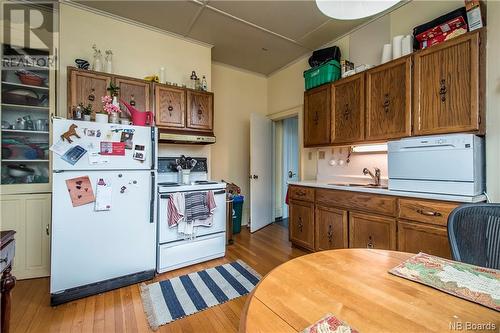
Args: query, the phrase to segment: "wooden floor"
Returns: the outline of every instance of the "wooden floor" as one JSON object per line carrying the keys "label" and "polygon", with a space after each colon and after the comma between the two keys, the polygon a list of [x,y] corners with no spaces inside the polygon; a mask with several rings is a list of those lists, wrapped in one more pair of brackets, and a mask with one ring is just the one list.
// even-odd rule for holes
{"label": "wooden floor", "polygon": [[[151,332],[143,310],[138,285],[134,285],[54,307],[49,306],[49,278],[18,281],[13,291],[11,326],[11,332],[138,332]],[[278,225],[271,225],[251,235],[245,227],[239,235],[234,236],[235,243],[229,246],[225,258],[218,259],[159,275],[154,280],[162,280],[222,264],[238,259],[242,260],[264,275],[283,262],[306,253],[300,249],[292,248],[288,240],[288,229]],[[244,296],[160,327],[159,332],[234,332],[238,330],[240,315],[247,297]]]}

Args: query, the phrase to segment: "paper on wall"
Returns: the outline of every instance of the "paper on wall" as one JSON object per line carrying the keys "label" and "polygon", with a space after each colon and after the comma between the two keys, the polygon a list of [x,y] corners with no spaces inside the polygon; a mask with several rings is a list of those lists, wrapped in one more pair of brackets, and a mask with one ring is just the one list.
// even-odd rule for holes
{"label": "paper on wall", "polygon": [[95,204],[94,211],[107,211],[111,210],[112,196],[112,190],[111,183],[103,178],[99,178],[97,184],[96,189]]}

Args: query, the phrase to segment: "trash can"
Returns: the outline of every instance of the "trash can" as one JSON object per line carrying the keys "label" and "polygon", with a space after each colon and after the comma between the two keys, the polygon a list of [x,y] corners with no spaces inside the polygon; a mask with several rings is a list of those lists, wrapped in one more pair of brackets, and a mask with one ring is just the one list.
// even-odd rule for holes
{"label": "trash can", "polygon": [[240,195],[236,195],[234,196],[233,197],[233,234],[235,234],[240,233],[241,229],[242,216],[242,212],[244,200],[244,196]]}
{"label": "trash can", "polygon": [[226,199],[226,245],[234,244],[233,243],[233,238],[232,240],[233,230],[233,200],[231,199]]}

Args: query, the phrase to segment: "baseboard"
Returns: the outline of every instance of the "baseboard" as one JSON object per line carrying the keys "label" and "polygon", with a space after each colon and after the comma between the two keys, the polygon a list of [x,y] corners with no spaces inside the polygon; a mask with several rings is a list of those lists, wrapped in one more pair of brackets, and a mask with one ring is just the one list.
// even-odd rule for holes
{"label": "baseboard", "polygon": [[152,279],[155,275],[155,271],[153,268],[152,270],[144,271],[94,283],[73,288],[67,289],[58,293],[51,294],[51,306],[54,306],[69,302],[74,300],[116,289],[126,286]]}

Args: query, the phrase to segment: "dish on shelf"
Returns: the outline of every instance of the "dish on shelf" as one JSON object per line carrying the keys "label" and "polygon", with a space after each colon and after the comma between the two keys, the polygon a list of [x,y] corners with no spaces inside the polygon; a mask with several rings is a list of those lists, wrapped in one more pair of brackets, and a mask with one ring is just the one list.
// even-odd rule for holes
{"label": "dish on shelf", "polygon": [[24,105],[37,106],[41,104],[43,100],[36,92],[30,89],[22,88],[14,88],[16,89],[6,90],[2,91],[2,102],[9,104]]}
{"label": "dish on shelf", "polygon": [[17,77],[18,76],[21,83],[26,85],[39,86],[44,86],[45,80],[45,78],[35,73],[25,70],[20,70],[16,71],[16,73]]}
{"label": "dish on shelf", "polygon": [[34,169],[28,167],[24,164],[9,164],[11,165],[7,165],[7,167],[9,171],[9,176],[17,178],[21,177],[25,177],[34,174]]}
{"label": "dish on shelf", "polygon": [[11,127],[10,123],[7,121],[1,121],[1,129],[10,129]]}

